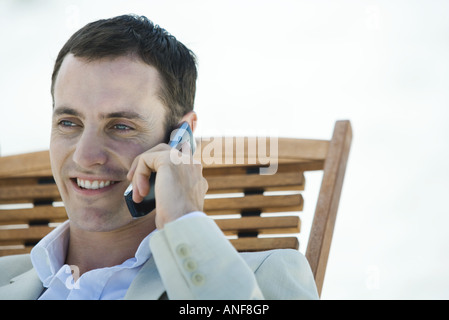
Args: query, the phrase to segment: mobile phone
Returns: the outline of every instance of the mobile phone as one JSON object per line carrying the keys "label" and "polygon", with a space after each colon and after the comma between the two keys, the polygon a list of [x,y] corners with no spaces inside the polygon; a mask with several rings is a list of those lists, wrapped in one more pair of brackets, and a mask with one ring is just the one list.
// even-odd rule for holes
{"label": "mobile phone", "polygon": [[[148,195],[139,203],[135,203],[132,199],[133,191],[131,183],[124,193],[124,197],[128,208],[133,218],[138,218],[146,215],[152,211],[156,207],[155,196],[155,189],[156,173],[153,172],[150,177],[149,181],[150,185],[150,191]],[[173,148],[180,150],[184,143],[189,143],[192,154],[193,155],[195,151],[196,145],[191,128],[187,122],[183,122],[175,129],[174,129],[170,136],[170,140],[168,144]]]}

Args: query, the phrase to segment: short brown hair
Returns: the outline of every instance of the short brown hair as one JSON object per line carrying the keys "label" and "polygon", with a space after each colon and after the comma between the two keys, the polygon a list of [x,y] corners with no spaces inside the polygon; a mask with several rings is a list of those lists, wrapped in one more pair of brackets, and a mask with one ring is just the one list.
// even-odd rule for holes
{"label": "short brown hair", "polygon": [[168,134],[177,123],[183,115],[193,110],[197,78],[196,59],[195,54],[165,30],[157,25],[144,16],[130,15],[123,15],[112,18],[99,20],[88,24],[73,34],[60,51],[56,60],[52,76],[51,93],[54,101],[54,88],[57,75],[65,56],[70,53],[77,57],[84,58],[90,61],[108,57],[112,58],[132,54],[136,54],[144,62],[156,68],[161,76],[162,88],[159,97],[167,108],[167,113],[165,127]]}

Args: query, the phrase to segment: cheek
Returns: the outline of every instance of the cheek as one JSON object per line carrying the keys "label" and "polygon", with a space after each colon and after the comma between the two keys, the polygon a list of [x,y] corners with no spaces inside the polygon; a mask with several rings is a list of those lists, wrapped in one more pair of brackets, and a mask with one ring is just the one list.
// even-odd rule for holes
{"label": "cheek", "polygon": [[113,142],[109,144],[108,149],[112,151],[115,154],[116,158],[120,159],[121,165],[126,168],[129,169],[135,158],[142,153],[146,151],[152,147],[152,143],[132,142]]}
{"label": "cheek", "polygon": [[49,150],[50,158],[52,173],[56,180],[58,180],[61,174],[62,167],[64,160],[70,152],[70,145],[67,141],[63,141],[52,135],[50,142],[50,146]]}
{"label": "cheek", "polygon": [[62,139],[58,139],[53,136],[50,141],[50,146],[49,151],[51,168],[53,176],[63,201],[67,200],[68,191],[63,181],[64,172],[67,172],[67,159],[70,154],[71,146],[67,141],[62,141]]}

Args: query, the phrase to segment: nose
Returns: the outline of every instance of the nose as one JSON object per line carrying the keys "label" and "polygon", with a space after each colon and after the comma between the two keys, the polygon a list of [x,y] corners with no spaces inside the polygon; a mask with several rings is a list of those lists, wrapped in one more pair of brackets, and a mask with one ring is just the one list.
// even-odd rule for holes
{"label": "nose", "polygon": [[104,140],[95,128],[89,129],[86,128],[81,135],[76,145],[75,151],[73,157],[74,162],[78,164],[81,168],[89,169],[99,165],[103,165],[107,162],[108,158],[104,145]]}

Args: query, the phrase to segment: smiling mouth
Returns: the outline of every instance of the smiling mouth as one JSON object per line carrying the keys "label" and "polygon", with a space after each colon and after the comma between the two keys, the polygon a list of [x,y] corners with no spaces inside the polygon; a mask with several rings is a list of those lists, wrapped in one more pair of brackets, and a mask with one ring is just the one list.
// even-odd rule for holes
{"label": "smiling mouth", "polygon": [[72,178],[71,180],[81,189],[89,190],[93,190],[102,189],[114,184],[118,182],[119,181],[101,180],[86,180],[78,178]]}

